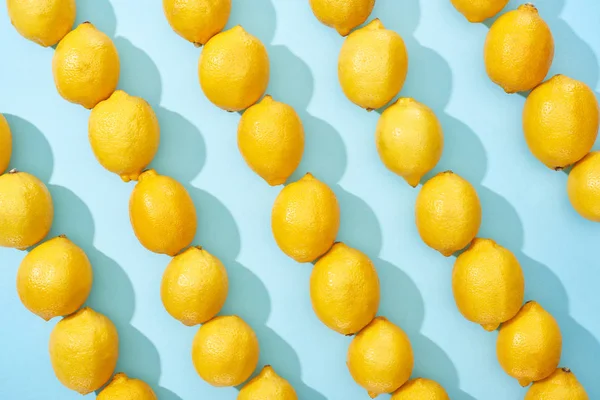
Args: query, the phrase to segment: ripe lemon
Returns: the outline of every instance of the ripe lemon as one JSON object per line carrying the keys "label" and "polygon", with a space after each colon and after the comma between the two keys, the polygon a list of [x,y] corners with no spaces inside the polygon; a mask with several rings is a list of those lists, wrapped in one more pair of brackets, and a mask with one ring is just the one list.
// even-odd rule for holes
{"label": "ripe lemon", "polygon": [[0,113],[0,174],[3,174],[7,169],[9,165],[12,153],[12,136],[11,132],[10,127],[4,116]]}
{"label": "ripe lemon", "polygon": [[577,212],[585,218],[596,222],[600,222],[600,152],[591,152],[576,164],[570,171],[567,182],[567,189],[569,198],[572,205]]}
{"label": "ripe lemon", "polygon": [[590,400],[584,388],[571,371],[567,368],[558,368],[548,377],[533,384],[526,394],[524,400]]}
{"label": "ripe lemon", "polygon": [[451,0],[453,5],[460,13],[464,15],[467,20],[474,23],[483,21],[494,16],[498,13],[505,7],[509,0]]}
{"label": "ripe lemon", "polygon": [[129,200],[129,216],[135,235],[145,248],[156,253],[174,256],[190,244],[196,235],[197,222],[196,209],[190,195],[183,185],[170,177],[158,174],[151,168],[141,174]]}
{"label": "ripe lemon", "polygon": [[113,378],[109,384],[97,395],[97,400],[158,400],[157,396],[149,385],[141,380],[129,378],[125,373],[118,373]]}
{"label": "ripe lemon", "polygon": [[403,385],[392,395],[391,400],[451,400],[444,388],[438,383],[430,379],[416,378],[417,379],[412,379]]}
{"label": "ripe lemon", "polygon": [[76,0],[6,0],[7,8],[9,17],[14,27],[23,37],[40,45],[45,47],[52,46],[59,42],[71,29],[75,21],[76,15]]}
{"label": "ripe lemon", "polygon": [[228,20],[231,9],[231,0],[163,0],[163,9],[168,22],[174,31],[182,37],[198,46],[204,45],[210,38],[222,30],[225,26]]}
{"label": "ripe lemon", "polygon": [[238,395],[237,400],[297,400],[298,397],[294,389],[289,382],[278,375],[271,366],[266,365],[260,373],[243,387]]}
{"label": "ripe lemon", "polygon": [[340,35],[345,36],[349,34],[351,30],[365,22],[371,13],[375,4],[375,0],[310,0],[309,3],[314,14],[320,22],[327,26],[334,28]]}

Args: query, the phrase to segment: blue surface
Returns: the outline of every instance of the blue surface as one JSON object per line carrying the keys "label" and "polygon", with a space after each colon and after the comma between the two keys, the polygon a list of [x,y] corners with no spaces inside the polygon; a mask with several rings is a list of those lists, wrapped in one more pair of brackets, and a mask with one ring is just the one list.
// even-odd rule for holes
{"label": "blue surface", "polygon": [[[186,184],[200,212],[197,242],[225,261],[232,285],[223,314],[238,313],[256,329],[261,345],[260,365],[270,364],[294,385],[302,400],[367,399],[367,394],[352,381],[344,362],[349,339],[326,329],[312,313],[308,288],[310,265],[298,265],[278,250],[270,230],[270,208],[280,188],[271,188],[249,170],[236,149],[236,129],[240,114],[220,111],[205,98],[197,81],[197,62],[200,51],[176,35],[166,23],[159,0],[79,0],[77,22],[89,20],[115,40],[123,64],[119,88],[147,99],[157,112],[162,128],[161,148],[152,166]],[[296,178],[309,170],[334,188],[342,207],[342,224],[339,239],[366,252],[375,262],[383,284],[380,312],[408,332],[415,350],[414,376],[432,377],[444,385],[453,400],[514,400],[522,397],[525,391],[501,371],[495,356],[495,336],[464,320],[456,310],[449,283],[454,259],[441,256],[421,243],[414,224],[413,207],[417,191],[383,167],[376,153],[373,135],[379,114],[362,111],[344,97],[337,80],[337,55],[343,39],[315,19],[306,0],[234,0],[229,26],[240,24],[266,44],[271,61],[270,95],[295,107],[305,125],[308,145]],[[482,237],[491,237],[516,253],[526,273],[526,298],[537,300],[558,319],[564,336],[562,365],[571,367],[594,400],[600,398],[600,317],[598,242],[600,227],[579,217],[570,207],[565,190],[567,174],[550,171],[528,153],[520,127],[523,96],[505,94],[486,77],[481,56],[487,25],[469,23],[445,0],[378,0],[372,15],[402,35],[408,47],[410,68],[402,95],[416,98],[432,107],[443,124],[446,140],[444,155],[435,171],[451,169],[470,180],[480,193],[483,209]],[[86,136],[89,111],[61,100],[54,87],[51,69],[52,49],[44,49],[18,36],[0,6],[0,111],[6,115],[16,140],[12,167],[35,174],[49,185],[57,208],[51,235],[65,234],[85,249],[94,265],[95,282],[87,304],[109,316],[117,325],[122,343],[118,370],[150,382],[161,400],[196,399],[235,399],[236,388],[214,388],[203,382],[193,370],[189,348],[197,328],[188,328],[171,318],[162,307],[159,295],[160,276],[170,258],[149,253],[137,241],[128,222],[128,200],[132,187],[101,168],[94,158]],[[46,341],[55,321],[45,323],[20,304],[14,282],[23,253],[3,248],[0,252],[0,399],[80,399],[57,382],[50,365]],[[600,2],[593,0],[538,0],[537,6],[555,34],[556,54],[551,73],[563,73],[582,80],[599,92]]]}

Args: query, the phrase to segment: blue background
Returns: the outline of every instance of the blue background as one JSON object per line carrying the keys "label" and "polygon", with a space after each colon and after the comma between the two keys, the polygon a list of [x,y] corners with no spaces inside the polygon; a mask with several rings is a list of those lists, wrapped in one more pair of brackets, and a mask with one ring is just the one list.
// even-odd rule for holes
{"label": "blue background", "polygon": [[[204,97],[197,80],[197,62],[200,51],[171,31],[158,0],[78,0],[77,22],[89,20],[115,40],[122,62],[119,88],[150,101],[162,127],[161,149],[152,166],[186,184],[200,212],[196,241],[225,262],[231,281],[230,294],[222,314],[239,314],[255,328],[261,344],[260,365],[270,364],[294,385],[303,400],[368,399],[366,393],[353,382],[344,363],[349,339],[326,329],[311,312],[308,286],[311,264],[301,265],[287,258],[276,246],[270,230],[270,208],[281,187],[271,188],[247,168],[236,147],[236,130],[240,114],[220,111]],[[450,286],[453,257],[445,258],[423,245],[415,229],[413,211],[417,191],[382,166],[374,146],[374,130],[379,114],[361,110],[345,99],[337,80],[337,57],[343,38],[317,21],[305,0],[234,0],[228,27],[240,24],[266,44],[272,64],[268,94],[294,106],[306,126],[306,152],[295,178],[309,171],[333,187],[343,209],[339,239],[366,252],[375,262],[383,285],[380,312],[408,332],[415,350],[414,376],[432,377],[444,385],[453,400],[522,398],[525,391],[501,371],[495,356],[495,335],[463,319],[455,307]],[[567,175],[547,169],[529,154],[521,130],[522,95],[508,95],[490,82],[484,71],[482,52],[488,25],[468,23],[446,0],[378,0],[372,15],[403,36],[410,56],[408,77],[402,93],[432,106],[445,130],[446,146],[436,171],[451,169],[468,179],[478,190],[483,208],[482,237],[491,237],[517,254],[526,274],[526,298],[537,300],[558,319],[564,336],[562,365],[572,367],[593,400],[600,398],[600,329],[598,285],[600,227],[579,217],[570,207],[565,188]],[[235,399],[236,388],[212,388],[195,374],[189,351],[197,327],[187,328],[167,315],[159,298],[159,285],[168,257],[149,253],[138,243],[129,224],[128,199],[133,186],[102,169],[93,156],[87,138],[88,111],[61,99],[55,90],[51,69],[52,48],[45,49],[21,38],[11,26],[4,6],[0,7],[0,111],[6,115],[15,137],[12,167],[35,174],[50,186],[57,210],[51,235],[66,234],[86,251],[94,266],[95,281],[88,304],[111,318],[117,325],[122,343],[118,370],[150,382],[161,400],[196,399]],[[0,249],[0,399],[77,399],[81,396],[62,387],[52,373],[47,348],[48,337],[56,320],[46,323],[26,310],[18,300],[14,281],[23,252]],[[539,0],[536,4],[556,37],[556,54],[551,73],[563,73],[583,81],[599,92],[600,3],[593,0]]]}

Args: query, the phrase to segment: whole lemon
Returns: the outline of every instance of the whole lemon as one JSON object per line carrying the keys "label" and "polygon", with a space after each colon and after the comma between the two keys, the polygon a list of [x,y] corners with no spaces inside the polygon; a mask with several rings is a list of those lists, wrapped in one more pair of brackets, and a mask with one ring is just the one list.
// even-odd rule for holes
{"label": "whole lemon", "polygon": [[4,116],[0,113],[0,174],[3,174],[7,169],[9,165],[12,153],[12,136],[11,132],[10,127]]}
{"label": "whole lemon", "polygon": [[483,21],[496,15],[505,7],[509,0],[450,0],[453,5],[460,13],[464,15],[467,20],[474,23]]}
{"label": "whole lemon", "polygon": [[522,386],[526,386],[533,382],[546,378],[554,372],[560,360],[562,349],[562,338],[559,326],[554,317],[544,310],[537,302],[531,301],[523,306],[516,316],[501,325],[497,339],[497,356],[501,366],[507,374],[518,380]]}
{"label": "whole lemon", "polygon": [[294,389],[290,383],[278,375],[271,366],[267,365],[263,369],[259,374],[245,385],[240,391],[236,400],[297,400],[298,397]]}
{"label": "whole lemon", "polygon": [[59,236],[40,245],[27,254],[20,265],[17,275],[17,291],[22,302],[29,310],[47,321],[57,316],[63,316],[71,314],[79,309],[87,299],[92,287],[93,276],[92,267],[88,258],[84,251],[64,236]]}
{"label": "whole lemon", "polygon": [[131,195],[129,205],[130,219],[135,235],[143,246],[152,252],[174,256],[191,243],[195,236],[197,228],[197,216],[195,207],[191,197],[183,185],[174,179],[170,177],[157,174],[153,169],[144,172],[139,176],[139,180]]}
{"label": "whole lemon", "polygon": [[320,22],[327,26],[334,28],[340,35],[345,36],[349,34],[351,30],[365,22],[371,13],[375,4],[375,0],[308,0],[314,14]]}
{"label": "whole lemon", "polygon": [[405,45],[401,36],[395,32],[385,28],[379,19],[375,19],[365,26],[352,32],[345,40],[340,51],[338,62],[338,77],[343,91],[349,100],[361,107],[370,110],[377,109],[387,104],[400,92],[406,78],[408,67],[408,57]]}
{"label": "whole lemon", "polygon": [[575,210],[585,218],[596,222],[600,222],[600,152],[591,152],[576,164],[570,171],[567,182],[567,190],[570,201]]}
{"label": "whole lemon", "polygon": [[200,377],[208,383],[216,387],[235,386],[239,385],[246,381],[256,368],[259,357],[259,345],[256,335],[250,326],[240,318],[236,316],[215,317],[200,327],[193,340],[192,357],[195,368]]}
{"label": "whole lemon", "polygon": [[357,383],[368,391],[369,395],[373,398],[380,394],[392,393],[408,381],[414,365],[414,358],[411,344],[408,337],[404,331],[383,317],[377,317],[354,337],[348,349],[347,362],[350,374]]}
{"label": "whole lemon", "polygon": [[302,123],[298,115],[291,106],[274,100],[268,95],[260,102],[250,107],[243,113],[238,126],[238,146],[241,154],[250,168],[272,186],[283,184],[296,169],[300,163],[304,150],[304,131]]}
{"label": "whole lemon", "polygon": [[542,380],[533,383],[526,394],[524,400],[588,400],[589,398],[584,388],[569,368],[558,368],[548,377]]}
{"label": "whole lemon", "polygon": [[158,398],[150,386],[142,380],[129,378],[125,373],[117,373],[110,382],[97,396],[97,400],[157,400]]}
{"label": "whole lemon", "polygon": [[275,200],[272,211],[271,222],[272,229],[275,240],[282,251],[288,256],[301,263],[313,261],[325,253],[332,247],[338,232],[340,224],[340,208],[335,194],[327,185],[308,173],[303,178],[284,187]]}
{"label": "whole lemon", "polygon": [[425,243],[445,256],[449,256],[467,246],[475,237],[480,227],[482,214],[479,198],[476,191],[470,183],[458,175],[450,171],[438,174],[424,184],[416,199],[416,223],[420,236]]}
{"label": "whole lemon", "polygon": [[204,45],[210,38],[221,31],[225,26],[228,20],[231,9],[231,0],[163,0],[163,9],[168,22],[174,31],[182,37],[198,46]]}
{"label": "whole lemon", "polygon": [[203,323],[213,318],[222,308],[226,300],[228,292],[228,280],[227,271],[219,259],[199,247],[190,247],[172,259],[164,272],[161,285],[161,298],[164,306],[169,314],[187,326],[191,326]]}
{"label": "whole lemon", "polygon": [[116,47],[110,38],[89,22],[84,22],[64,37],[57,46],[52,62],[52,66],[55,84],[60,95],[67,101],[81,105],[90,110],[101,101],[106,99],[113,93],[117,86],[120,74],[120,62]]}
{"label": "whole lemon", "polygon": [[599,125],[599,107],[595,96],[591,89],[583,82],[561,75],[556,75],[533,90],[526,99],[523,111],[523,129],[526,141],[533,155],[548,167],[554,169],[562,169],[582,159],[591,149],[597,137]]}
{"label": "whole lemon", "polygon": [[52,46],[59,42],[71,29],[75,21],[76,15],[76,0],[6,0],[8,14],[12,24],[21,36],[27,39],[45,47]]}
{"label": "whole lemon", "polygon": [[126,182],[137,179],[144,168],[152,161],[159,147],[160,135],[160,127],[156,116],[151,106],[143,98],[132,96],[118,89],[107,99],[97,104],[91,111],[88,124],[89,140],[93,151],[100,164],[108,170],[119,175]]}
{"label": "whole lemon", "polygon": [[336,243],[330,250],[315,263],[310,280],[310,293],[313,309],[320,320],[331,329],[339,333],[347,335],[353,334],[359,331],[372,321],[378,310],[380,299],[380,285],[376,269],[371,260],[363,253],[342,243]]}
{"label": "whole lemon", "polygon": [[387,168],[405,179],[413,187],[417,186],[423,176],[435,167],[441,157],[443,148],[443,133],[441,125],[435,114],[429,107],[410,98],[400,98],[383,112],[377,124],[375,137],[378,152],[382,161]]}
{"label": "whole lemon", "polygon": [[444,388],[438,383],[430,379],[420,378],[410,380],[393,393],[391,400],[451,400]]}
{"label": "whole lemon", "polygon": [[487,35],[484,50],[484,60],[487,73],[491,80],[509,93],[531,90],[543,81],[549,71],[554,55],[554,40],[549,27],[532,4],[523,4],[516,9],[502,15],[492,25]]}
{"label": "whole lemon", "polygon": [[240,25],[213,36],[206,44],[199,59],[199,77],[201,88],[208,99],[217,106],[228,111],[241,111],[256,103],[264,93],[268,85],[270,72],[269,59],[265,46],[259,39],[245,31]]}
{"label": "whole lemon", "polygon": [[10,247],[24,250],[36,244],[45,238],[51,229],[54,213],[52,198],[50,193],[44,183],[34,176],[28,173],[13,170],[0,176],[0,247]]}
{"label": "whole lemon", "polygon": [[50,360],[56,376],[63,385],[82,394],[87,394],[100,388],[110,379],[116,366],[119,352],[119,340],[117,331],[112,321],[102,314],[86,307],[59,321],[51,332],[49,344]]}
{"label": "whole lemon", "polygon": [[457,307],[463,316],[470,321],[480,324],[488,331],[496,330],[500,324],[514,317],[520,309],[524,298],[525,283],[522,269],[517,259],[512,252],[489,239],[475,238],[468,249],[456,258],[452,275],[452,288]]}

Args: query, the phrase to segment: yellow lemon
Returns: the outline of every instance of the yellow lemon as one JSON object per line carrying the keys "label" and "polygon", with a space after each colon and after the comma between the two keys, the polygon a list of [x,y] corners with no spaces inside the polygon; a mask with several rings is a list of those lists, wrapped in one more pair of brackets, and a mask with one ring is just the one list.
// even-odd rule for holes
{"label": "yellow lemon", "polygon": [[443,387],[438,383],[432,380],[423,378],[417,378],[410,380],[399,388],[397,391],[393,393],[391,400],[450,400],[449,396]]}
{"label": "yellow lemon", "polygon": [[197,372],[201,378],[211,385],[219,387],[240,385],[247,380],[256,368],[259,357],[259,345],[256,335],[250,326],[240,318],[236,316],[215,317],[200,327],[193,340],[192,355],[193,362]]}
{"label": "yellow lemon", "polygon": [[163,9],[168,22],[174,31],[182,37],[198,46],[204,45],[210,38],[222,30],[225,26],[228,20],[231,9],[231,0],[163,0]]}
{"label": "yellow lemon", "polygon": [[375,0],[310,0],[309,3],[314,14],[320,22],[327,26],[334,28],[340,35],[345,36],[349,34],[351,30],[365,22],[371,13],[375,4]]}
{"label": "yellow lemon", "polygon": [[472,185],[464,179],[450,171],[446,171],[435,176],[424,184],[416,199],[416,225],[422,239],[425,243],[445,256],[449,256],[467,246],[475,237],[480,227],[482,211],[478,195]]}
{"label": "yellow lemon", "polygon": [[496,15],[505,7],[509,0],[451,0],[451,2],[456,9],[470,22],[481,22]]}
{"label": "yellow lemon", "polygon": [[125,373],[118,373],[113,378],[109,384],[97,395],[97,400],[158,400],[157,396],[149,385],[141,380],[129,378]]}
{"label": "yellow lemon", "polygon": [[63,316],[71,314],[79,309],[85,302],[92,288],[93,274],[90,262],[84,251],[64,236],[60,236],[44,243],[33,249],[23,260],[17,274],[17,291],[22,302],[29,310],[47,321],[57,316]]}
{"label": "yellow lemon", "polygon": [[491,331],[496,330],[500,324],[514,317],[520,309],[524,298],[525,283],[522,269],[517,259],[512,252],[489,239],[475,238],[468,249],[456,258],[452,275],[452,288],[457,307],[463,316],[470,321],[482,325],[484,329]]}
{"label": "yellow lemon", "polygon": [[386,29],[379,19],[375,19],[364,27],[354,31],[345,39],[340,52],[338,62],[338,77],[343,91],[349,100],[361,107],[370,110],[377,109],[389,103],[400,91],[406,78],[408,66],[408,56],[404,42],[400,35],[393,31]]}
{"label": "yellow lemon", "polygon": [[6,0],[8,14],[12,24],[19,33],[25,38],[45,47],[52,46],[59,42],[71,29],[75,21],[76,13],[76,0]]}
{"label": "yellow lemon", "polygon": [[342,243],[335,243],[329,252],[328,252],[315,263],[310,280],[310,292],[313,309],[320,320],[331,329],[339,333],[347,335],[358,332],[373,320],[378,310],[380,298],[380,285],[376,269],[371,260],[363,253]]}
{"label": "yellow lemon", "polygon": [[90,110],[101,101],[107,99],[115,90],[119,80],[120,72],[120,62],[116,47],[110,38],[105,34],[97,29],[90,22],[84,22],[75,29],[67,34],[57,47],[53,57],[52,66],[55,84],[60,95],[67,101],[81,105]]}
{"label": "yellow lemon", "polygon": [[0,176],[0,246],[16,248],[23,250],[36,244],[45,238],[49,232],[53,221],[54,211],[51,195],[44,183],[31,174],[13,170]]}
{"label": "yellow lemon", "polygon": [[135,235],[143,246],[152,252],[174,256],[191,243],[195,236],[197,228],[197,216],[195,207],[191,197],[183,185],[171,177],[160,175],[151,169],[144,172],[140,175],[139,180],[131,195],[129,205],[130,219]]}
{"label": "yellow lemon", "polygon": [[206,43],[199,60],[199,77],[201,88],[208,99],[217,106],[228,111],[241,111],[256,103],[264,93],[268,84],[270,71],[269,58],[265,46],[259,39],[245,31],[240,25],[216,35]]}
{"label": "yellow lemon", "polygon": [[86,307],[59,321],[51,332],[49,344],[50,360],[56,376],[63,385],[82,394],[87,394],[100,388],[110,379],[116,366],[119,352],[119,342],[117,330],[112,322],[106,316]]}
{"label": "yellow lemon", "polygon": [[0,174],[5,172],[9,165],[12,153],[12,136],[11,132],[10,127],[4,116],[0,113]]}
{"label": "yellow lemon", "polygon": [[237,400],[297,400],[298,397],[294,389],[289,382],[278,375],[271,366],[266,365],[260,373],[243,387],[238,395]]}
{"label": "yellow lemon", "polygon": [[387,168],[405,179],[411,186],[415,187],[426,173],[435,167],[441,157],[443,148],[443,133],[441,125],[435,114],[429,107],[410,98],[401,98],[382,113],[377,125],[375,134],[378,153],[382,161]]}
{"label": "yellow lemon", "polygon": [[274,203],[272,211],[271,224],[274,237],[281,250],[290,257],[299,262],[312,262],[330,249],[334,242],[338,232],[340,223],[340,208],[334,192],[324,183],[320,181],[310,174],[306,174],[302,179],[286,186],[279,194]]}
{"label": "yellow lemon", "polygon": [[585,218],[596,222],[600,222],[600,152],[592,152],[576,163],[569,174],[567,182],[567,189],[569,198],[572,205],[577,212]]}
{"label": "yellow lemon", "polygon": [[590,400],[584,388],[571,371],[567,368],[558,368],[548,377],[533,384],[526,394],[524,400]]}
{"label": "yellow lemon", "polygon": [[543,81],[549,71],[554,55],[554,42],[552,34],[547,24],[540,16],[536,8],[531,4],[523,4],[516,10],[509,11],[498,18],[491,27],[486,38],[484,50],[484,60],[487,73],[491,80],[509,93],[531,90]]}
{"label": "yellow lemon", "polygon": [[225,303],[228,292],[228,276],[225,268],[219,259],[199,247],[190,247],[172,259],[164,272],[161,285],[161,298],[164,306],[171,316],[188,326],[200,324],[212,319],[221,309]]}
{"label": "yellow lemon", "polygon": [[541,307],[538,303],[531,301],[524,305],[515,317],[501,325],[497,339],[497,356],[501,366],[507,374],[518,380],[522,386],[528,386],[531,382],[541,380],[551,375],[557,367],[560,360],[562,349],[562,337],[559,326],[554,317]]}
{"label": "yellow lemon", "polygon": [[291,106],[274,100],[268,95],[260,102],[250,107],[243,113],[238,126],[238,146],[241,154],[250,168],[272,186],[283,184],[296,169],[300,163],[304,150],[304,131],[302,123],[298,115]]}
{"label": "yellow lemon", "polygon": [[595,96],[591,89],[583,82],[561,75],[556,75],[533,90],[526,99],[523,111],[523,129],[526,141],[533,155],[548,167],[554,169],[562,169],[582,159],[591,149],[597,137],[599,125],[599,107]]}

